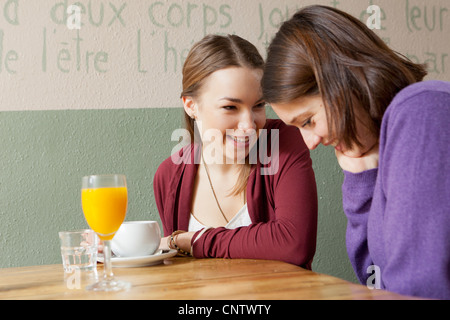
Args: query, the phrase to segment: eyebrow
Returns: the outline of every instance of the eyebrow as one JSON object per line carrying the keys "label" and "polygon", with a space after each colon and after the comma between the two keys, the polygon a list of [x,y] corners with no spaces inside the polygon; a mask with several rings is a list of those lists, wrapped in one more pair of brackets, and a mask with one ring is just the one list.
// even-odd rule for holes
{"label": "eyebrow", "polygon": [[227,100],[235,103],[242,103],[243,101],[241,99],[229,97],[224,97],[220,99],[219,100],[219,101],[223,100]]}
{"label": "eyebrow", "polygon": [[[243,104],[243,101],[241,99],[229,97],[224,97],[220,99],[219,100],[219,101],[226,100],[234,103],[238,103]],[[264,101],[265,100],[261,97],[255,104],[258,104]]]}

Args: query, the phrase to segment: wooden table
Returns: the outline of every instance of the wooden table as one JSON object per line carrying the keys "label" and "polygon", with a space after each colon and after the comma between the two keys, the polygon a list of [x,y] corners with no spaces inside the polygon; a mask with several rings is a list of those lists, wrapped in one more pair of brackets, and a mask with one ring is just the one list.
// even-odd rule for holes
{"label": "wooden table", "polygon": [[[84,289],[85,284],[75,281],[74,275],[65,275],[61,265],[53,265],[0,269],[0,299],[148,299],[187,300],[277,300],[318,299],[409,299],[407,297],[381,290],[370,290],[364,286],[351,283],[331,276],[315,273],[290,264],[277,261],[230,259],[200,259],[176,257],[164,260],[164,264],[149,267],[133,268],[113,268],[116,277],[132,283],[132,288],[126,292],[110,293],[89,292]],[[102,266],[99,265],[99,275],[103,274]]]}

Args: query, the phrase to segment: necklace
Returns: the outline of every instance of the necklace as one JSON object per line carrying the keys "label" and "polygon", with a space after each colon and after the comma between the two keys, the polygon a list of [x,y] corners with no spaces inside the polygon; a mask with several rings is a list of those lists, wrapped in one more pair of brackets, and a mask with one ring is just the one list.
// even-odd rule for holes
{"label": "necklace", "polygon": [[218,200],[214,189],[212,184],[208,168],[206,163],[204,159],[203,152],[201,152],[201,154],[205,169],[210,185],[212,191],[218,207],[223,217],[228,224],[229,222],[224,213],[220,205]]}

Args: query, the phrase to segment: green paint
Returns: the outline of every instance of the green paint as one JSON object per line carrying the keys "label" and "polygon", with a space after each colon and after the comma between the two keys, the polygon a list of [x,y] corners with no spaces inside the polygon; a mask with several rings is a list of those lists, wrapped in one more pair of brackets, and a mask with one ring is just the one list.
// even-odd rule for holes
{"label": "green paint", "polygon": [[[62,25],[66,24],[68,16],[67,11],[68,6],[72,4],[79,6],[82,14],[88,14],[88,19],[89,23],[93,26],[98,27],[102,26],[105,20],[105,16],[111,17],[107,26],[109,27],[113,25],[119,24],[123,27],[127,27],[125,21],[123,17],[123,13],[128,3],[123,3],[119,6],[109,2],[109,10],[107,10],[107,14],[105,14],[105,6],[103,2],[94,1],[98,7],[98,13],[93,11],[95,10],[92,7],[92,0],[89,1],[87,8],[83,3],[79,2],[73,3],[69,3],[68,0],[63,0],[65,1],[58,2],[53,5],[50,10],[50,17],[53,22],[58,25]],[[97,18],[97,20],[94,20],[94,14]],[[82,27],[86,24],[82,23]],[[84,20],[82,17],[82,21]]]}
{"label": "green paint", "polygon": [[169,58],[169,52],[172,57],[174,68],[173,73],[177,73],[178,56],[177,51],[175,47],[169,46],[168,39],[168,33],[166,30],[164,33],[164,68],[165,72],[168,72]]}
{"label": "green paint", "polygon": [[116,20],[121,23],[121,24],[124,28],[126,25],[123,19],[122,15],[121,15],[127,4],[125,3],[119,8],[117,9],[114,4],[110,3],[109,4],[110,8],[113,10],[114,14],[114,15],[109,24],[107,25],[110,26],[114,24]]}
{"label": "green paint", "polygon": [[70,69],[67,68],[67,69],[62,66],[62,61],[71,61],[71,56],[69,50],[65,49],[63,49],[59,51],[57,61],[57,66],[60,71],[64,73],[69,73]]}
{"label": "green paint", "polygon": [[[80,204],[80,182],[83,175],[99,173],[126,173],[129,190],[129,206],[126,220],[138,220],[147,219],[160,221],[153,195],[152,183],[154,174],[159,164],[167,157],[179,141],[171,141],[172,131],[182,126],[182,108],[167,109],[139,109],[68,111],[40,111],[0,112],[0,132],[2,151],[0,155],[0,212],[2,219],[0,226],[0,268],[41,264],[61,263],[57,231],[83,228],[87,227]],[[346,220],[342,211],[341,196],[342,173],[336,162],[333,150],[319,148],[312,153],[319,195],[319,228],[316,254],[313,266],[314,270],[354,281],[354,276],[345,251],[345,234]],[[273,111],[268,110],[268,116],[274,117]]]}
{"label": "green paint", "polygon": [[47,71],[47,35],[47,31],[45,27],[43,30],[43,44],[42,57],[41,61],[42,71],[45,72]]}
{"label": "green paint", "polygon": [[61,230],[67,230],[87,227],[82,214],[80,202],[80,179],[84,174],[121,172],[127,175],[130,194],[129,207],[127,219],[131,220],[146,219],[159,219],[153,196],[152,179],[158,165],[171,153],[171,127],[179,127],[181,122],[180,109],[138,109],[140,110],[82,111],[64,111],[6,112],[0,113],[0,131],[2,151],[0,155],[0,212],[2,216],[0,227],[0,267],[19,266],[60,262],[57,232]]}
{"label": "green paint", "polygon": [[143,70],[141,66],[141,33],[141,29],[138,30],[137,41],[137,54],[138,68],[138,72],[141,73],[147,73],[147,70]]}
{"label": "green paint", "polygon": [[220,28],[223,29],[224,29],[230,26],[233,20],[231,15],[229,11],[231,10],[231,6],[227,5],[221,5],[219,9],[219,13],[225,18],[226,18],[225,22],[220,24]]}
{"label": "green paint", "polygon": [[[258,40],[262,40],[265,36],[266,38],[270,35],[271,39],[273,35],[281,25],[285,21],[289,19],[293,14],[299,10],[301,6],[300,7],[297,3],[294,8],[289,9],[288,5],[284,8],[277,7],[273,7],[269,9],[264,9],[261,2],[258,7],[259,19],[259,33]],[[266,31],[266,26],[270,27],[268,27]]]}
{"label": "green paint", "polygon": [[19,25],[19,0],[8,0],[4,5],[3,9],[3,13],[5,21],[12,25],[17,26]]}
{"label": "green paint", "polygon": [[416,63],[423,63],[427,64],[427,69],[430,74],[445,74],[448,66],[447,67],[448,61],[449,53],[424,52],[422,55],[416,54],[412,54],[406,53],[406,57],[410,59]]}
{"label": "green paint", "polygon": [[[438,30],[441,32],[444,30],[444,21],[448,22],[448,14],[449,10],[445,7],[432,5],[423,4],[423,6],[410,6],[410,0],[405,0],[406,21],[408,30],[411,32],[425,30],[432,32]],[[438,24],[440,26],[437,30]]]}
{"label": "green paint", "polygon": [[[102,25],[104,17],[104,8],[103,3],[101,3],[98,16],[98,20],[96,21],[94,21],[92,5],[91,1],[90,0],[88,4],[89,18],[89,23],[94,26],[98,27]],[[82,11],[83,13],[83,10]]]}
{"label": "green paint", "polygon": [[[73,71],[89,73],[91,69],[99,73],[106,73],[108,70],[109,54],[104,51],[93,51],[87,50],[82,46],[83,38],[81,38],[79,29],[77,30],[76,35],[70,42],[59,42],[58,48],[51,48],[52,52],[50,53],[47,47],[47,29],[43,28],[43,34],[42,65],[42,71],[46,72],[48,67],[53,69],[49,71],[59,71],[63,73],[69,73]],[[53,32],[56,33],[56,28]]]}
{"label": "green paint", "polygon": [[18,53],[14,50],[8,50],[4,55],[4,44],[3,46],[4,40],[4,31],[0,29],[0,75],[2,72],[4,66],[5,71],[9,73],[10,74],[17,74],[16,70],[14,70],[12,64],[11,66],[11,62],[15,62],[18,61],[19,57]]}
{"label": "green paint", "polygon": [[214,26],[216,24],[218,17],[217,11],[211,6],[207,5],[208,4],[203,4],[203,35],[207,35],[208,33],[208,27]]}
{"label": "green paint", "polygon": [[149,7],[148,13],[150,20],[152,23],[154,25],[161,28],[164,28],[164,25],[161,23],[157,22],[157,21],[154,16],[154,13],[153,13],[156,6],[161,7],[159,6],[164,6],[164,3],[160,2],[153,2]]}
{"label": "green paint", "polygon": [[168,12],[168,14],[167,19],[170,25],[174,27],[179,27],[183,24],[184,18],[184,13],[182,8],[179,4],[175,3],[174,3],[169,7]]}
{"label": "green paint", "polygon": [[67,14],[68,0],[64,0],[63,2],[59,2],[54,5],[51,9],[50,12],[50,16],[52,20],[55,24],[62,25],[66,23],[67,19]]}
{"label": "green paint", "polygon": [[[233,19],[230,13],[231,5],[223,4],[218,7],[204,3],[200,5],[188,2],[186,3],[166,3],[157,1],[150,4],[148,10],[148,16],[150,21],[155,27],[168,29],[171,28],[180,28],[187,29],[191,28],[191,21],[196,18],[202,21],[203,36],[209,33],[209,29],[215,26],[221,29],[228,28],[231,24]],[[164,18],[155,18],[161,16]]]}

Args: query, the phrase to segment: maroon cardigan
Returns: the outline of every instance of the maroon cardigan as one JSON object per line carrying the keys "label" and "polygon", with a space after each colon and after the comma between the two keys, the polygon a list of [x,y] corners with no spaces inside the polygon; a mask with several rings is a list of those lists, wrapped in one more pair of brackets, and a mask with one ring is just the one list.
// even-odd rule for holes
{"label": "maroon cardigan", "polygon": [[[230,230],[222,227],[212,229],[203,234],[193,245],[193,255],[198,258],[237,258],[279,260],[310,269],[316,246],[317,222],[317,193],[315,179],[309,152],[298,129],[286,125],[278,120],[267,120],[265,127],[268,131],[267,143],[269,152],[263,151],[267,155],[271,155],[271,129],[279,129],[279,160],[278,171],[271,175],[261,175],[261,169],[269,167],[274,164],[262,165],[259,160],[250,176],[247,187],[247,205],[252,224],[248,226]],[[180,150],[178,154],[185,161],[180,164],[175,164],[170,157],[161,164],[154,177],[154,194],[166,237],[176,230],[188,230],[193,186],[198,168],[199,161],[193,161],[196,156],[199,160],[199,146],[190,145]],[[199,231],[194,235],[193,240],[198,236]]]}

